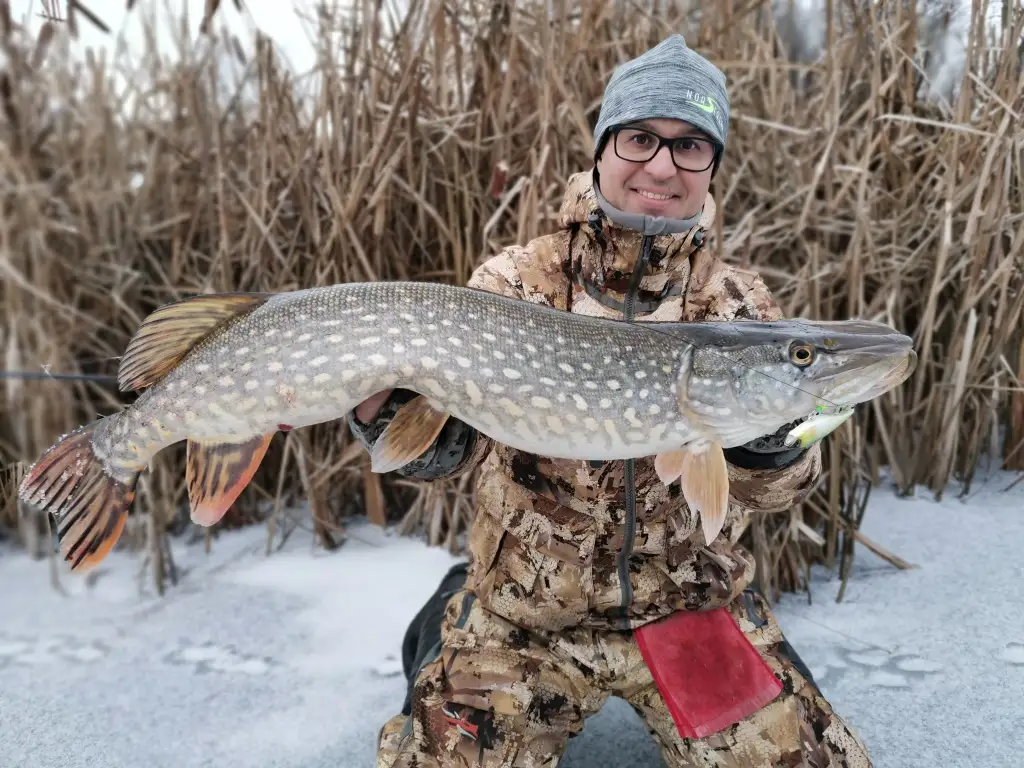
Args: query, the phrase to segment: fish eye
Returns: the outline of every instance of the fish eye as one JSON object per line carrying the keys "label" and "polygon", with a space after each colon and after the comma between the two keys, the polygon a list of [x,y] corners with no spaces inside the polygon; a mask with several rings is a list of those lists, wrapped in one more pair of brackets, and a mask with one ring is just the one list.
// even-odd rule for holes
{"label": "fish eye", "polygon": [[812,345],[797,343],[790,346],[789,355],[790,361],[795,365],[799,367],[807,367],[815,360],[815,351]]}

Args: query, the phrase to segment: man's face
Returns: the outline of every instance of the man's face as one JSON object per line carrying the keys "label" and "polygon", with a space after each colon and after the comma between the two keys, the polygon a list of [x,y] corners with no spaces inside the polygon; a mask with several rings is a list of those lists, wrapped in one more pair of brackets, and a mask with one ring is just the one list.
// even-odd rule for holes
{"label": "man's face", "polygon": [[[618,153],[614,134],[609,138],[597,163],[602,195],[615,207],[629,213],[680,219],[690,218],[701,211],[711,182],[710,145],[706,134],[684,121],[673,119],[651,119],[632,124],[618,135]],[[676,158],[680,166],[691,168],[709,167],[700,171],[682,170],[674,163],[669,146],[662,146],[654,156],[642,162],[623,158],[645,158],[657,144],[657,135],[667,139],[686,137],[697,140],[680,143]],[[647,135],[631,128],[652,132]]]}

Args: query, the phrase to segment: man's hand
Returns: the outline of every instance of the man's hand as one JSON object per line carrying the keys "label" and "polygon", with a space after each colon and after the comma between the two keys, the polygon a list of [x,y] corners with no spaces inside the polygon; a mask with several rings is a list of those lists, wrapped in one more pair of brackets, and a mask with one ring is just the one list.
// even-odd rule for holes
{"label": "man's hand", "polygon": [[357,405],[354,412],[357,420],[364,424],[369,423],[376,415],[382,406],[394,390],[388,389],[377,393],[368,398]]}

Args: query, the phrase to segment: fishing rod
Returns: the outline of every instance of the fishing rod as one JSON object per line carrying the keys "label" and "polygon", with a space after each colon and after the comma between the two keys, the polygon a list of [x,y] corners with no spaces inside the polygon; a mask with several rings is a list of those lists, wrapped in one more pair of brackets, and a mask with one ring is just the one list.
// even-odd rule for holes
{"label": "fishing rod", "polygon": [[36,372],[28,371],[0,371],[0,379],[39,380],[45,380],[49,379],[65,381],[117,382],[117,377],[113,375],[69,373],[54,373],[43,371]]}

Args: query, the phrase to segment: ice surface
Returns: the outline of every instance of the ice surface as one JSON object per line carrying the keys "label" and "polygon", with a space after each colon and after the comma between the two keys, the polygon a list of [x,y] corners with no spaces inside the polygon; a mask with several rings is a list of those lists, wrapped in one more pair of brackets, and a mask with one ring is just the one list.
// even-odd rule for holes
{"label": "ice surface", "polygon": [[[399,648],[406,625],[456,558],[447,552],[358,523],[342,548],[331,554],[315,549],[309,535],[297,531],[282,550],[264,556],[265,529],[256,528],[220,535],[207,556],[200,545],[173,544],[183,580],[163,598],[139,593],[137,556],[117,551],[89,578],[62,576],[68,598],[50,588],[48,565],[6,548],[0,556],[0,766],[38,767],[181,768],[230,765],[238,768],[372,766],[376,729],[400,707],[404,694]],[[812,605],[804,595],[787,596],[777,608],[782,625],[836,708],[862,734],[878,768],[1016,766],[1024,749],[1024,630],[1020,594],[1024,532],[1024,492],[998,493],[1011,479],[1000,475],[964,503],[951,495],[938,504],[925,497],[897,501],[883,488],[874,492],[863,532],[920,568],[899,572],[862,548],[843,603],[834,603],[839,580],[823,572],[816,573]],[[562,768],[659,766],[658,752],[632,710],[614,698],[570,745]]]}

